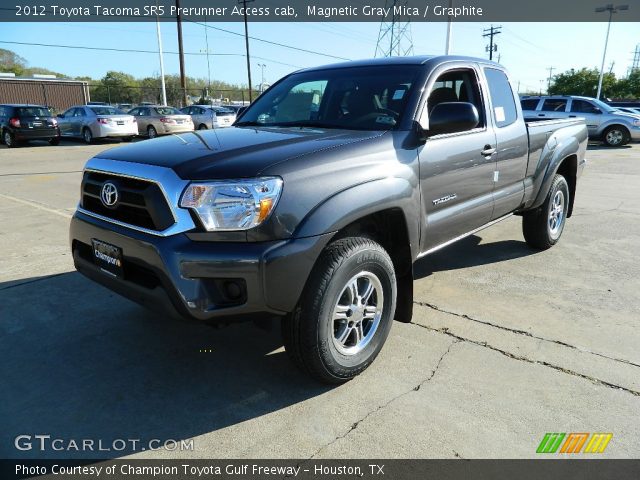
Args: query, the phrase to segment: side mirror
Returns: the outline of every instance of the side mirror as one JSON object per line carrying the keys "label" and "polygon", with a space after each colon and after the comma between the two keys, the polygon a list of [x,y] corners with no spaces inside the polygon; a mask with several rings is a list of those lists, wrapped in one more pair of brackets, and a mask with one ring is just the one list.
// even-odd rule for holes
{"label": "side mirror", "polygon": [[[478,111],[473,104],[466,102],[444,102],[436,105],[431,111],[428,118],[428,135],[430,136],[439,134],[452,133],[469,130],[474,128],[480,123]],[[420,123],[423,128],[427,126],[422,120]]]}

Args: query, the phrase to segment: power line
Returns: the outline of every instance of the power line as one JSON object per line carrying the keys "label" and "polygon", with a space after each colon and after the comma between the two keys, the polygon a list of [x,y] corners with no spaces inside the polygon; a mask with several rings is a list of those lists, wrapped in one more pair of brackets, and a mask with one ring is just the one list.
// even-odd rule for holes
{"label": "power line", "polygon": [[[398,0],[387,0],[385,3],[385,9],[390,9],[392,13],[391,21],[383,19],[380,25],[379,34],[374,57],[408,56],[413,54],[413,45],[411,29],[411,25],[409,21],[397,21],[395,13]],[[405,1],[402,5],[406,5]]]}
{"label": "power line", "polygon": [[501,26],[495,27],[492,24],[490,29],[484,29],[482,37],[490,37],[490,44],[485,48],[489,53],[489,59],[493,61],[493,52],[497,50],[497,44],[494,44],[494,36],[495,36],[501,33]]}
{"label": "power line", "polygon": [[[106,51],[130,53],[144,53],[157,55],[158,54],[157,50],[125,49],[102,47],[93,47],[73,45],[55,44],[50,44],[30,42],[6,41],[0,39],[0,44],[10,44],[28,46],[34,46],[71,49],[98,51]],[[294,65],[263,57],[254,56],[254,58],[263,60],[289,67],[298,68],[303,68],[298,65]],[[209,55],[218,56],[228,56],[245,57],[245,54],[237,53],[209,53]],[[196,56],[207,55],[207,53],[201,52],[184,52],[185,55],[194,55]],[[178,52],[165,50],[163,53],[177,55],[180,53]]]}
{"label": "power line", "polygon": [[[321,52],[305,49],[284,44],[277,42],[272,41],[253,36],[248,36],[249,39],[259,42],[277,46],[293,50],[302,52],[326,57],[335,59],[340,60],[350,61],[352,59],[349,58],[337,56]],[[206,27],[212,29],[223,32],[233,35],[237,36],[244,37],[244,34],[218,27],[215,27],[211,25],[206,25]],[[205,26],[201,22],[185,20],[198,25]]]}

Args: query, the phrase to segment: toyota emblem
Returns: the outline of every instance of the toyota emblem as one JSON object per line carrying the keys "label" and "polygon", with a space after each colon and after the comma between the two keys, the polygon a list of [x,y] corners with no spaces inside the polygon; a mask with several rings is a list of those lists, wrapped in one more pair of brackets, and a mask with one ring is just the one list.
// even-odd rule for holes
{"label": "toyota emblem", "polygon": [[100,196],[102,202],[105,206],[110,208],[115,206],[118,200],[118,191],[115,185],[111,182],[107,182],[103,184],[101,189]]}

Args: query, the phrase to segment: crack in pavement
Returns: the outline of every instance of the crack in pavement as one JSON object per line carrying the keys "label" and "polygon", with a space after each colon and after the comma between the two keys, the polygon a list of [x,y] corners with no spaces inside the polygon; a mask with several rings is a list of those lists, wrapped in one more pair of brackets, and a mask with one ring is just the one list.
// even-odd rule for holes
{"label": "crack in pavement", "polygon": [[469,343],[492,350],[512,359],[532,364],[544,366],[566,374],[584,379],[598,385],[613,389],[621,390],[636,396],[640,397],[640,391],[634,390],[618,385],[584,374],[541,360],[533,360],[526,357],[514,354],[489,344],[488,342],[482,342],[463,337],[453,333],[447,328],[438,329],[410,321],[409,324],[434,332],[440,333],[456,339],[461,342],[465,342]]}
{"label": "crack in pavement", "polygon": [[452,315],[461,318],[474,322],[506,331],[516,334],[526,336],[538,340],[559,345],[585,353],[601,357],[606,359],[640,368],[640,364],[637,364],[628,360],[609,356],[604,354],[592,351],[566,343],[562,341],[538,336],[526,331],[503,326],[487,321],[474,318],[466,314],[462,314],[446,310],[435,305],[427,302],[414,301],[413,303],[417,305],[427,307],[439,312]]}
{"label": "crack in pavement", "polygon": [[[361,418],[352,424],[348,430],[321,447],[306,460],[307,461],[314,459],[318,454],[336,442],[346,437],[355,430],[366,420],[371,416],[390,405],[397,400],[413,392],[417,392],[427,383],[433,379],[439,368],[443,360],[451,350],[452,346],[460,342],[460,340],[455,339],[449,346],[446,351],[442,354],[429,376],[410,389],[395,396],[383,404],[379,405],[375,408],[367,413]],[[303,462],[297,466],[303,465],[306,462]]]}

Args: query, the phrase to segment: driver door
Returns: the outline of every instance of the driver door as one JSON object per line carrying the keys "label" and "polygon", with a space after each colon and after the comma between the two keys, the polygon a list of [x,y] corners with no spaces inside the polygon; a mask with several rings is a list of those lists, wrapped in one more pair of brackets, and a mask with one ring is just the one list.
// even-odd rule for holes
{"label": "driver door", "polygon": [[478,110],[480,121],[476,127],[466,131],[430,136],[418,150],[420,174],[420,185],[422,196],[421,251],[426,252],[486,224],[490,221],[493,209],[493,198],[496,139],[493,129],[488,125],[488,108],[484,99],[478,72],[475,68],[466,67],[442,69],[434,73],[427,83],[428,98],[425,107],[429,112],[439,103],[462,101],[472,103]]}

